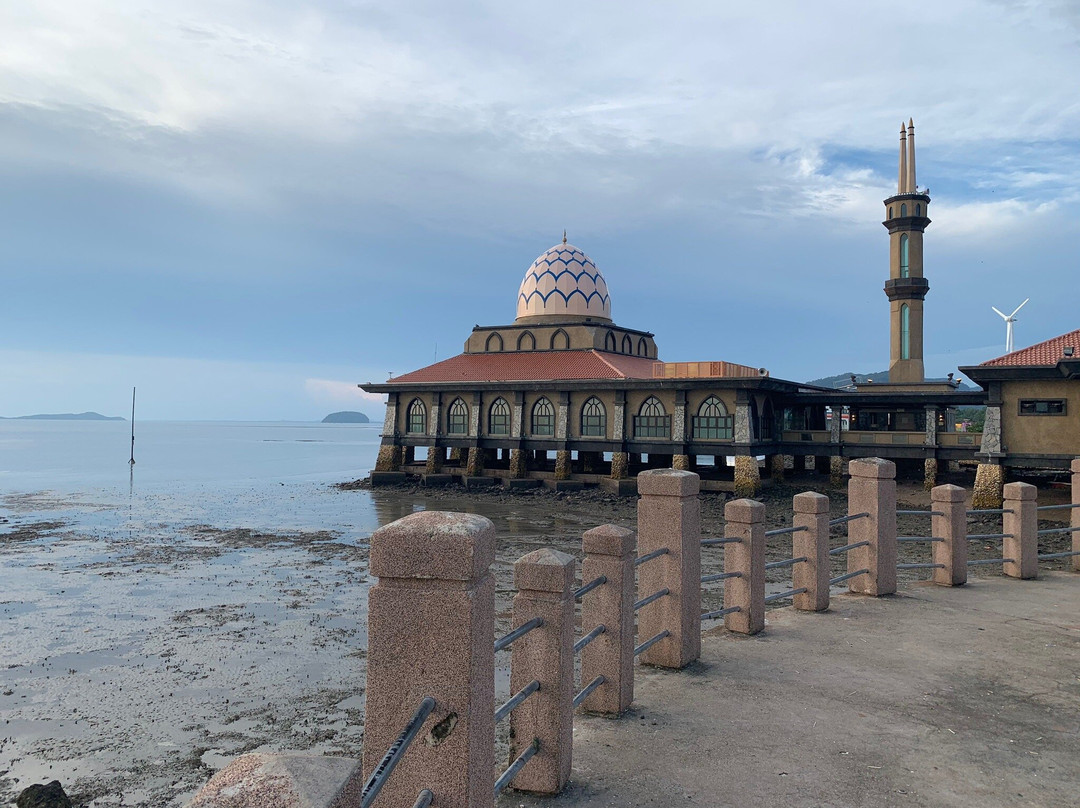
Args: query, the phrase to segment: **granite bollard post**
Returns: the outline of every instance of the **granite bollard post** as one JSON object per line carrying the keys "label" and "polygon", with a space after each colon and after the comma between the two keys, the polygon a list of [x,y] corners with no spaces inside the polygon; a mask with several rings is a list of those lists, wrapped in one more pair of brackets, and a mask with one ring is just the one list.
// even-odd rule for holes
{"label": "granite bollard post", "polygon": [[641,654],[643,664],[679,669],[698,659],[701,645],[701,539],[699,490],[700,478],[696,473],[671,469],[656,469],[640,473],[637,478],[638,490],[641,495],[638,505],[638,557],[666,548],[668,552],[641,565],[638,574],[638,593],[643,598],[666,588],[670,593],[642,608],[638,615],[638,636],[642,642],[665,630],[671,633]]}
{"label": "granite bollard post", "polygon": [[[1071,502],[1074,506],[1071,510],[1071,518],[1070,525],[1073,529],[1071,551],[1080,553],[1080,458],[1074,458],[1071,463]],[[1080,572],[1080,556],[1073,556],[1069,566],[1073,571]]]}
{"label": "granite bollard post", "polygon": [[935,568],[932,573],[934,583],[946,586],[957,586],[965,584],[967,580],[968,542],[967,535],[966,492],[958,486],[948,484],[934,487],[931,492],[931,535],[940,541],[932,541],[932,561],[936,564],[943,564],[944,568]]}
{"label": "granite bollard post", "polygon": [[829,589],[830,570],[829,543],[829,498],[819,493],[805,492],[793,497],[793,526],[807,528],[793,533],[793,558],[806,557],[805,562],[795,564],[792,569],[793,588],[797,589],[805,587],[807,591],[793,596],[794,609],[806,611],[823,611],[828,609],[830,596]]}
{"label": "granite bollard post", "polygon": [[511,693],[518,693],[536,680],[540,688],[510,713],[510,764],[533,742],[538,743],[537,753],[510,783],[515,790],[555,795],[563,788],[571,772],[574,683],[575,558],[550,548],[543,548],[526,554],[514,564],[514,581],[519,591],[513,601],[513,627],[517,628],[535,618],[541,618],[542,624],[516,640],[511,647]]}
{"label": "granite bollard post", "polygon": [[368,595],[369,625],[367,668],[367,699],[362,769],[369,776],[425,697],[433,697],[437,705],[379,795],[379,803],[389,806],[412,805],[422,788],[433,791],[435,804],[445,808],[478,808],[491,805],[494,786],[494,579],[489,568],[494,559],[495,535],[492,523],[482,516],[429,511],[408,515],[373,533],[370,544],[370,571],[379,579]]}
{"label": "granite bollard post", "polygon": [[852,520],[847,523],[849,544],[867,541],[868,545],[848,551],[848,572],[869,569],[868,574],[856,576],[849,581],[849,591],[856,593],[878,596],[896,593],[897,586],[896,497],[895,466],[893,462],[878,458],[851,460],[849,466],[849,515],[867,512],[868,516]]}
{"label": "granite bollard post", "polygon": [[1003,489],[1003,533],[1007,535],[1003,540],[1003,557],[1013,561],[1003,563],[1003,573],[1011,578],[1030,579],[1038,577],[1037,489],[1034,485],[1018,482],[1006,484]]}
{"label": "granite bollard post", "polygon": [[746,634],[756,634],[764,628],[765,616],[764,592],[765,584],[765,531],[764,527],[765,507],[762,503],[747,499],[739,499],[727,503],[725,507],[725,538],[739,540],[724,545],[724,573],[740,573],[739,577],[726,580],[724,586],[724,608],[739,607],[739,611],[725,615],[725,626],[729,631]]}
{"label": "granite bollard post", "polygon": [[604,525],[585,532],[583,539],[582,585],[604,576],[607,582],[582,596],[581,627],[583,636],[602,624],[606,630],[581,651],[581,682],[584,687],[601,674],[606,680],[588,696],[581,706],[585,712],[614,716],[622,715],[633,702],[634,616],[633,607],[635,591],[634,570],[636,535],[633,531],[612,525]]}

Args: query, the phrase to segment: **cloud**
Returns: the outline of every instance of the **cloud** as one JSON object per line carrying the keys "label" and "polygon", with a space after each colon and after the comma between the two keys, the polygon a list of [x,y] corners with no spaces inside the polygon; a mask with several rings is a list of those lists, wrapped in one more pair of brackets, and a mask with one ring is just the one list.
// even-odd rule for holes
{"label": "cloud", "polygon": [[310,378],[305,380],[304,387],[313,400],[320,402],[351,403],[364,402],[384,404],[386,400],[385,394],[368,393],[360,389],[355,382],[340,381]]}

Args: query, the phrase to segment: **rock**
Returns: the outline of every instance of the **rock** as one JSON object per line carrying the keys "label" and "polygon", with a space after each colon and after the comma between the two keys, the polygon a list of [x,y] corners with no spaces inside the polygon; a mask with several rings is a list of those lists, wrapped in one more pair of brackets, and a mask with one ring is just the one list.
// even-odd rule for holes
{"label": "rock", "polygon": [[16,808],[72,808],[72,802],[65,792],[60,781],[54,780],[46,785],[34,784],[23,790],[16,798]]}

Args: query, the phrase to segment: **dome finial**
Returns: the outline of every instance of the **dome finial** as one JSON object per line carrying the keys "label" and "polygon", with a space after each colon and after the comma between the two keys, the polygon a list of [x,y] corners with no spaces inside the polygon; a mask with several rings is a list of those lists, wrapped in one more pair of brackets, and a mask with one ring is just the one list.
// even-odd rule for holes
{"label": "dome finial", "polygon": [[564,229],[562,243],[565,244],[567,243],[567,233],[565,227]]}

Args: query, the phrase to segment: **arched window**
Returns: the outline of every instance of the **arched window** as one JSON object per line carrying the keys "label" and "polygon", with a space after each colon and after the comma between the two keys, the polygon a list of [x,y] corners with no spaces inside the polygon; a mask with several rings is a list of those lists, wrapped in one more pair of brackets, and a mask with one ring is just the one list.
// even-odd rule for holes
{"label": "arched window", "polygon": [[656,397],[650,397],[642,404],[638,415],[634,417],[634,438],[640,438],[647,437],[670,438],[670,416],[666,415],[662,404]]}
{"label": "arched window", "polygon": [[464,435],[468,433],[468,408],[464,401],[460,398],[456,398],[451,404],[448,411],[447,422],[447,433],[453,435]]}
{"label": "arched window", "polygon": [[519,337],[517,343],[517,349],[520,351],[530,351],[535,350],[536,346],[535,339],[532,333],[528,331],[524,331]]}
{"label": "arched window", "polygon": [[548,398],[542,397],[533,405],[531,416],[531,434],[537,436],[553,436],[555,428],[555,410]]}
{"label": "arched window", "polygon": [[901,234],[899,246],[900,254],[900,277],[905,278],[910,277],[909,256],[909,240],[907,234]]}
{"label": "arched window", "polygon": [[725,405],[716,396],[710,396],[700,406],[697,414],[693,419],[693,439],[698,440],[733,440],[733,416],[728,415]]}
{"label": "arched window", "polygon": [[622,352],[626,354],[633,354],[633,346],[631,337],[628,335],[624,335],[622,342]]}
{"label": "arched window", "polygon": [[552,350],[569,350],[569,338],[566,332],[559,328],[552,336],[550,344]]}
{"label": "arched window", "polygon": [[498,332],[494,332],[488,336],[485,345],[485,351],[492,352],[498,352],[503,350],[503,341],[501,336]]}
{"label": "arched window", "polygon": [[607,331],[605,339],[605,351],[617,352],[617,341],[613,332]]}
{"label": "arched window", "polygon": [[637,355],[642,357],[647,356],[648,352],[648,348],[646,340],[643,338],[639,338],[637,350]]}
{"label": "arched window", "polygon": [[922,215],[921,204],[916,204],[915,210],[915,214],[916,216],[920,216]]}
{"label": "arched window", "polygon": [[510,435],[511,410],[508,404],[504,398],[499,397],[492,404],[489,410],[488,434],[492,435]]}
{"label": "arched window", "polygon": [[905,303],[901,306],[900,319],[901,359],[906,360],[910,359],[910,312],[909,305]]}
{"label": "arched window", "polygon": [[606,437],[606,411],[601,401],[595,397],[591,397],[583,404],[581,419],[581,436],[586,437]]}
{"label": "arched window", "polygon": [[424,434],[426,430],[426,408],[424,404],[420,399],[416,398],[411,401],[407,410],[407,415],[406,430],[407,434]]}
{"label": "arched window", "polygon": [[906,217],[907,215],[907,210],[906,203],[902,203],[900,209],[900,216],[902,217]]}
{"label": "arched window", "polygon": [[892,220],[893,216],[893,207],[889,205],[888,210],[888,219]]}

